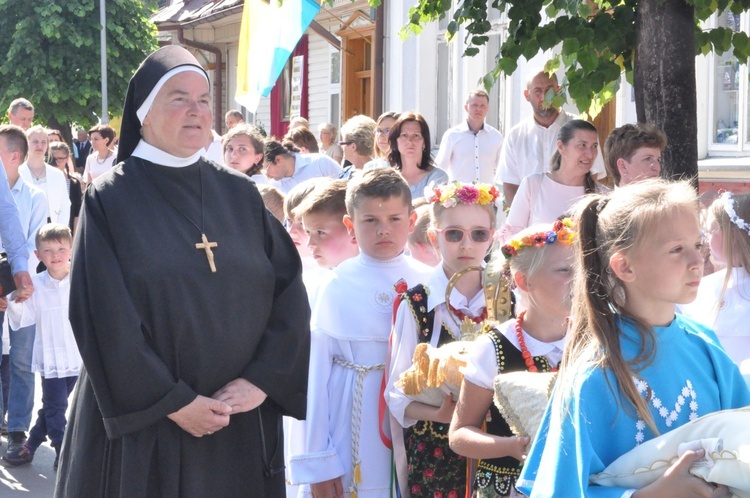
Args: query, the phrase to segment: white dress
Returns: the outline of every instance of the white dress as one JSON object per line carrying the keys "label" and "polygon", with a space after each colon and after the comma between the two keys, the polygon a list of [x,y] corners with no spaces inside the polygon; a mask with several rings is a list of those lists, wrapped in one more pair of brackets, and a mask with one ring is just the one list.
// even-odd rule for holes
{"label": "white dress", "polygon": [[[322,284],[312,316],[312,329],[307,415],[304,434],[296,436],[300,445],[289,459],[289,475],[293,483],[301,483],[300,496],[311,496],[309,484],[327,481],[341,476],[345,497],[355,490],[360,498],[390,497],[391,452],[381,440],[378,410],[381,384],[391,328],[393,302],[396,297],[394,286],[402,277],[411,287],[425,280],[432,269],[402,254],[390,261],[380,261],[361,254],[340,264]],[[358,485],[353,482],[354,461],[359,461],[362,480]]]}
{"label": "white dress", "polygon": [[561,184],[553,180],[545,172],[531,175],[523,179],[514,198],[504,227],[501,233],[501,239],[504,243],[513,235],[528,227],[542,223],[553,223],[560,216],[568,212],[575,203],[585,195],[585,186],[570,186]]}
{"label": "white dress", "polygon": [[714,273],[702,279],[696,300],[692,304],[680,306],[681,312],[714,330],[722,345],[732,360],[739,365],[744,361],[750,359],[750,329],[747,325],[750,321],[750,276],[742,267],[733,268],[728,282],[726,291],[717,313],[716,307],[726,274],[726,269]]}
{"label": "white dress", "polygon": [[37,324],[32,359],[32,370],[40,373],[45,378],[61,378],[78,376],[82,362],[68,316],[70,289],[69,275],[61,280],[56,280],[45,271],[31,277],[35,290],[30,298],[21,304],[9,301],[8,311],[9,325],[15,330]]}

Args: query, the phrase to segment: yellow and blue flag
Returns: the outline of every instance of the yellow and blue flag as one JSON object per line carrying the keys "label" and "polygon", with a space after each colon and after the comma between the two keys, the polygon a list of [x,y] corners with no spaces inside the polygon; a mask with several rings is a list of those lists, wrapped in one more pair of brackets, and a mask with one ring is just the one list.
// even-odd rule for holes
{"label": "yellow and blue flag", "polygon": [[312,0],[285,0],[281,3],[277,0],[245,0],[241,28],[239,44],[237,85],[235,101],[246,108],[251,112],[255,112],[261,97],[268,97],[292,52],[303,34],[319,10],[321,5]]}

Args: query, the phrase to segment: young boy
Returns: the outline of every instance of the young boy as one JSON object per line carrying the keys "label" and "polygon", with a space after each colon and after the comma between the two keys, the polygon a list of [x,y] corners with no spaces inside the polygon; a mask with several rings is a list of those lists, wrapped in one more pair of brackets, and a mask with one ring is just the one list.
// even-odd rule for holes
{"label": "young boy", "polygon": [[3,458],[11,465],[23,465],[31,462],[38,447],[49,437],[57,455],[54,464],[56,471],[66,423],[66,412],[69,396],[76,382],[82,362],[68,318],[68,311],[70,291],[69,275],[72,237],[69,227],[61,224],[47,224],[42,226],[36,236],[36,256],[46,266],[46,270],[32,277],[36,292],[24,303],[16,303],[9,300],[7,312],[11,327],[15,329],[36,324],[36,333],[32,361],[32,369],[42,374],[43,404],[28,440],[21,446],[6,453]]}
{"label": "young boy", "polygon": [[320,267],[328,269],[334,268],[345,260],[358,255],[359,251],[356,240],[349,232],[343,220],[346,213],[346,204],[345,200],[348,180],[335,180],[328,183],[320,185],[299,204],[293,211],[294,218],[301,219],[304,230],[308,237],[307,245],[313,258]]}
{"label": "young boy", "polygon": [[627,124],[613,130],[605,141],[603,153],[607,175],[613,179],[615,186],[624,186],[635,181],[651,178],[658,177],[661,169],[661,154],[667,144],[667,138],[663,131],[648,123],[638,123],[634,124]]}
{"label": "young boy", "polygon": [[366,496],[390,496],[391,452],[381,439],[378,412],[381,383],[391,327],[393,303],[397,295],[394,286],[401,278],[411,287],[425,280],[432,269],[404,255],[407,236],[413,230],[416,214],[412,211],[410,188],[398,172],[390,168],[378,168],[366,171],[349,182],[346,195],[347,214],[343,219],[350,235],[356,237],[360,254],[341,263],[321,285],[313,312],[311,324],[312,337],[307,416],[301,451],[290,457],[290,476],[293,482],[308,484],[302,491],[315,496],[343,496],[344,492]]}

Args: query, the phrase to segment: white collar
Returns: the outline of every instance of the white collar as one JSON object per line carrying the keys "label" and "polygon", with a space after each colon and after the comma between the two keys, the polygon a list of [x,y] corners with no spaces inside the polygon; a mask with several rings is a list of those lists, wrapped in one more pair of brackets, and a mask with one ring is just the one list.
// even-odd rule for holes
{"label": "white collar", "polygon": [[404,261],[406,257],[403,251],[395,257],[389,260],[382,260],[376,259],[360,251],[359,257],[361,262],[366,266],[377,267],[381,267],[396,266]]}
{"label": "white collar", "polygon": [[[427,302],[428,311],[432,310],[441,304],[445,303],[445,292],[449,282],[442,265],[437,266],[427,282],[428,295]],[[450,297],[450,302],[455,308],[463,311],[467,311],[471,314],[475,314],[486,306],[486,301],[483,288],[474,296],[469,300],[454,287],[451,292]]]}
{"label": "white collar", "polygon": [[138,157],[151,162],[155,164],[172,167],[185,167],[196,163],[200,158],[204,149],[200,149],[191,156],[186,158],[181,158],[170,154],[149,144],[142,138],[131,155],[131,156]]}

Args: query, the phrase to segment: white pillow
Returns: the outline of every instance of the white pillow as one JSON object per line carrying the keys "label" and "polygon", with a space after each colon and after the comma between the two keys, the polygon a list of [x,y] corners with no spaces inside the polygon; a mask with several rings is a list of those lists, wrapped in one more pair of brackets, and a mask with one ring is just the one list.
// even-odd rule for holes
{"label": "white pillow", "polygon": [[537,372],[519,371],[499,374],[495,377],[494,384],[495,390],[494,401],[495,405],[516,436],[528,436],[533,440],[540,424],[549,399],[556,375],[556,373],[548,372]]}
{"label": "white pillow", "polygon": [[719,411],[704,416],[642,444],[617,459],[602,472],[590,476],[590,482],[598,485],[640,489],[657,480],[679,457],[679,446],[684,443],[713,438],[721,440],[714,450],[707,452],[707,457],[693,464],[690,470],[691,474],[713,483],[726,485],[735,496],[742,498],[750,498],[750,406],[738,409]]}

